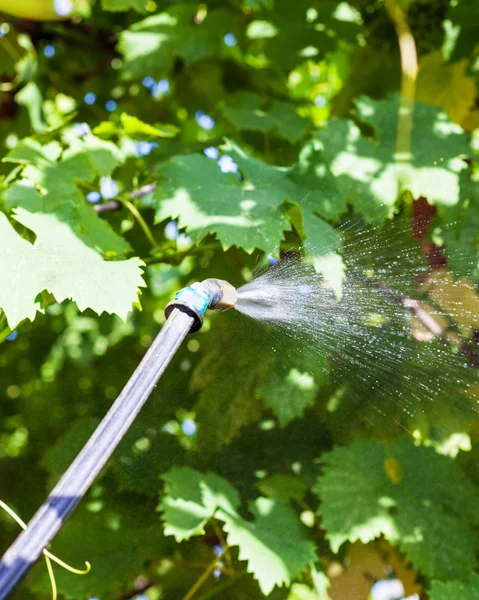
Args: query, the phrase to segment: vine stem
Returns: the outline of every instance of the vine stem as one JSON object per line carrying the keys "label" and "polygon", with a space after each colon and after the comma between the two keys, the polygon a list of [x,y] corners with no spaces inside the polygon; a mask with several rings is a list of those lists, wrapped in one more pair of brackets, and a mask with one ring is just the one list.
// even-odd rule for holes
{"label": "vine stem", "polygon": [[232,577],[216,586],[215,588],[201,595],[197,600],[207,600],[221,593],[226,589],[230,587],[235,583],[241,578],[247,574],[246,570],[236,573],[234,577]]}
{"label": "vine stem", "polygon": [[215,557],[215,558],[200,576],[193,585],[188,591],[182,600],[190,600],[193,596],[208,578],[214,570],[221,558],[223,554],[219,554],[221,555]]}
{"label": "vine stem", "polygon": [[402,183],[407,186],[409,175],[409,166],[411,158],[411,137],[417,74],[418,74],[418,61],[415,41],[408,23],[406,14],[400,4],[399,0],[385,0],[384,4],[393,24],[398,40],[401,63],[401,93],[398,120],[396,147],[396,161],[404,166],[401,175]]}
{"label": "vine stem", "polygon": [[227,565],[230,571],[234,574],[234,570],[233,563],[230,552],[229,547],[227,543],[222,530],[217,521],[213,519],[212,523],[215,534],[219,540],[224,552]]}
{"label": "vine stem", "polygon": [[143,230],[146,236],[153,248],[157,248],[158,244],[153,234],[148,225],[141,214],[133,203],[129,200],[125,198],[119,197],[119,201],[127,208],[137,221],[140,226]]}

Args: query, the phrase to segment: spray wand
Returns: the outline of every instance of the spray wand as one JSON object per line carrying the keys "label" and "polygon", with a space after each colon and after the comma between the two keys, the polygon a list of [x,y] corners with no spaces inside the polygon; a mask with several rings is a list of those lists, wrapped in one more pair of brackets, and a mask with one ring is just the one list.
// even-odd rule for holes
{"label": "spray wand", "polygon": [[25,531],[21,533],[6,552],[0,563],[0,600],[5,600],[39,558],[97,477],[130,427],[187,334],[198,331],[201,327],[206,309],[224,311],[235,306],[237,299],[236,289],[226,281],[215,279],[207,279],[202,282],[195,283],[177,292],[173,301],[168,304],[165,310],[167,321],[118,397],[93,434],[54,488],[49,496],[30,521]]}

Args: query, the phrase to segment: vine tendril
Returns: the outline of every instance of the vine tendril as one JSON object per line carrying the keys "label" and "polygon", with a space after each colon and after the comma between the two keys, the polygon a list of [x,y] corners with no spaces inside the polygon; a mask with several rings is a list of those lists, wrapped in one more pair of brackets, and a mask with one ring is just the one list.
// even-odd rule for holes
{"label": "vine tendril", "polygon": [[[69,565],[44,548],[43,552],[51,585],[52,589],[52,600],[57,600],[57,587],[52,562],[55,562],[63,568],[72,573],[80,575],[84,575],[90,572],[91,568],[91,564],[87,561],[85,561],[86,569],[83,570],[77,569]],[[23,530],[27,530],[27,524],[4,502],[0,499],[0,506]]]}

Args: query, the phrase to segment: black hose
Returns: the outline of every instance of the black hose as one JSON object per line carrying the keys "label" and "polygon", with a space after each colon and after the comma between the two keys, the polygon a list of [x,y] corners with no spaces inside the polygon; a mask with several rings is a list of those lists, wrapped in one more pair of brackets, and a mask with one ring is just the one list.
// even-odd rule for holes
{"label": "black hose", "polygon": [[46,501],[40,508],[28,524],[27,530],[21,533],[4,555],[0,563],[0,600],[7,598],[17,584],[34,564],[57,533],[107,462],[146,401],[183,340],[192,327],[194,320],[189,314],[175,308],[132,376],[96,430],[55,487]]}

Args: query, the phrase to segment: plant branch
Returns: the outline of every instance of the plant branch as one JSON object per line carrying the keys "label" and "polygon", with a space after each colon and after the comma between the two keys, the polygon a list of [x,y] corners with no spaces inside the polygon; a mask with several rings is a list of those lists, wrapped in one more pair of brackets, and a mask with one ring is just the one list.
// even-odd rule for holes
{"label": "plant branch", "polygon": [[120,202],[127,208],[137,221],[140,226],[143,230],[146,236],[153,248],[157,248],[158,244],[153,234],[148,225],[139,211],[133,203],[129,200],[125,198],[119,198]]}
{"label": "plant branch", "polygon": [[106,212],[110,212],[120,210],[122,207],[122,203],[116,200],[113,200],[108,202],[100,204],[94,205],[93,204],[93,209],[96,213],[101,214]]}
{"label": "plant branch", "polygon": [[212,523],[215,534],[220,542],[223,549],[225,555],[225,559],[228,567],[234,575],[234,570],[233,563],[229,547],[224,536],[223,532],[221,528],[215,519],[213,518]]}
{"label": "plant branch", "polygon": [[[92,207],[94,211],[100,214],[106,212],[110,212],[120,210],[122,206],[121,202],[117,200],[112,200],[105,203],[94,205]],[[151,183],[141,187],[137,190],[135,190],[129,193],[129,197],[134,200],[140,198],[153,192],[157,189],[157,183]]]}
{"label": "plant branch", "polygon": [[401,95],[398,122],[396,148],[396,161],[403,164],[405,168],[402,174],[403,182],[407,185],[408,169],[411,157],[411,136],[418,67],[417,51],[415,41],[407,21],[407,17],[398,0],[385,0],[385,6],[395,29],[399,45],[401,64]]}
{"label": "plant branch", "polygon": [[157,184],[155,183],[152,183],[144,185],[137,190],[135,190],[130,193],[130,197],[133,199],[137,199],[149,194],[150,193],[154,192],[157,188]]}
{"label": "plant branch", "polygon": [[149,581],[148,582],[132,591],[128,592],[126,595],[122,596],[121,600],[131,600],[137,596],[144,593],[145,592],[152,587],[153,587],[154,583]]}
{"label": "plant branch", "polygon": [[190,589],[188,591],[182,600],[191,600],[192,597],[208,578],[215,569],[223,554],[219,554],[221,555],[215,557],[215,558],[200,576]]}

